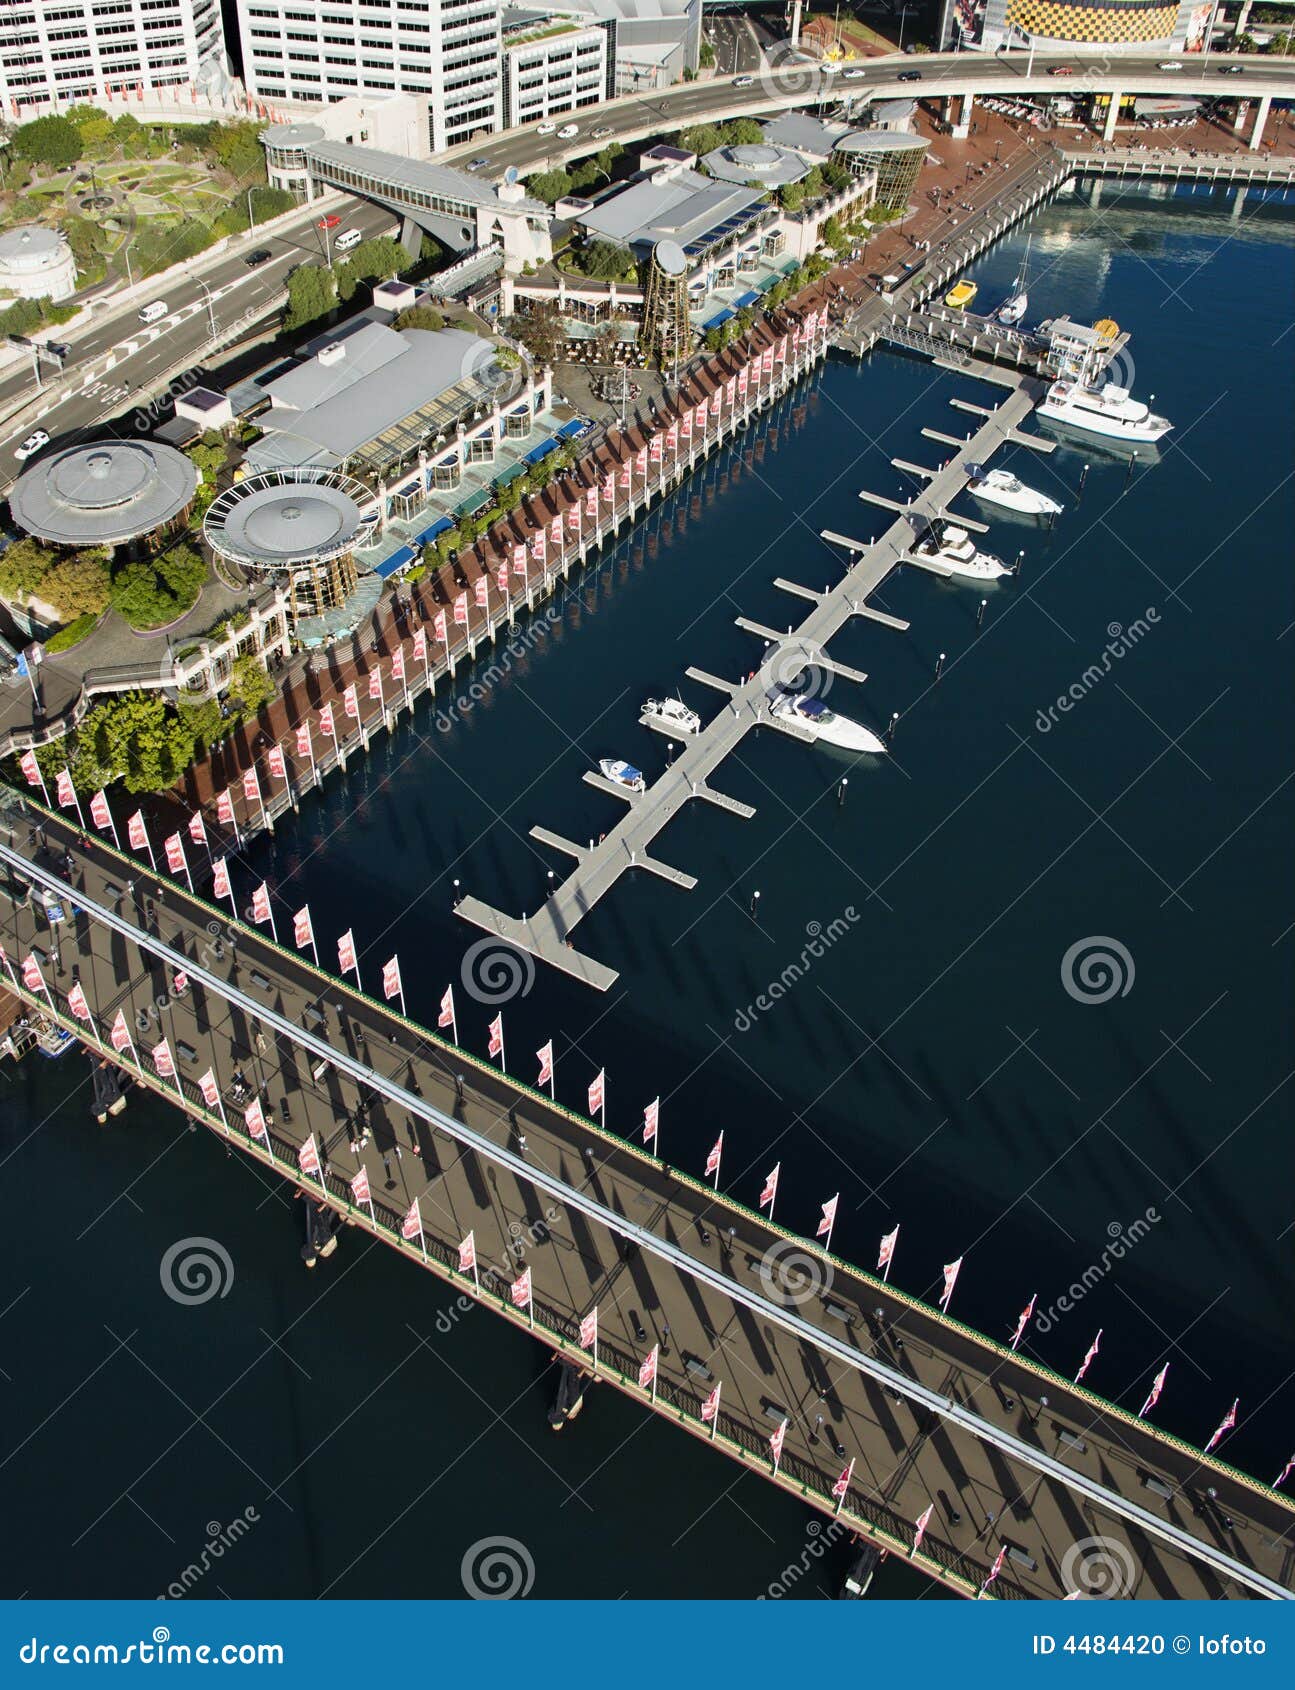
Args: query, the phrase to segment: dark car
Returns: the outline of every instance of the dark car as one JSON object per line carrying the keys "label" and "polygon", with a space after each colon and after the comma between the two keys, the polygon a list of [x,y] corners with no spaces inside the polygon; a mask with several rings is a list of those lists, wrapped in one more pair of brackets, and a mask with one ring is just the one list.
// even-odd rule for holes
{"label": "dark car", "polygon": [[897,80],[904,82],[912,82],[922,80],[922,71],[914,69],[902,72],[898,75]]}
{"label": "dark car", "polygon": [[1244,67],[1239,64],[1234,63],[1220,67],[1218,74],[1223,74],[1232,75],[1243,74]]}
{"label": "dark car", "polygon": [[259,248],[250,253],[243,262],[249,267],[257,267],[271,260],[274,254],[267,248]]}

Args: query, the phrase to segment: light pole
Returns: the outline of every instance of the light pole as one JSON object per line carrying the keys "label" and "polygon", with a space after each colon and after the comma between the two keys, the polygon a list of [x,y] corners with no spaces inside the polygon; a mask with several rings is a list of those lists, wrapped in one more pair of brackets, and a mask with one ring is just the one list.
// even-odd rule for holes
{"label": "light pole", "polygon": [[200,279],[195,277],[199,286],[203,291],[206,299],[211,335],[214,340],[218,331],[214,311],[214,306],[209,285]]}
{"label": "light pole", "polygon": [[253,200],[253,189],[250,185],[246,190],[246,194],[249,222],[249,236],[254,230],[255,222]]}

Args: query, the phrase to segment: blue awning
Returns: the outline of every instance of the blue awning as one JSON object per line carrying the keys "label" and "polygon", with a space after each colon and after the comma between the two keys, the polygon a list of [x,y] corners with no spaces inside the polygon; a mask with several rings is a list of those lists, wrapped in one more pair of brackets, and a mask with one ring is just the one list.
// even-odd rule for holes
{"label": "blue awning", "polygon": [[418,555],[412,547],[405,546],[377,564],[373,572],[379,578],[385,580],[413,562]]}
{"label": "blue awning", "polygon": [[732,310],[725,308],[707,320],[702,325],[703,330],[709,330],[717,328],[730,321],[734,318],[735,314]]}
{"label": "blue awning", "polygon": [[560,441],[556,438],[550,438],[531,450],[523,459],[523,463],[529,465],[535,465],[558,448]]}
{"label": "blue awning", "polygon": [[739,310],[758,302],[760,295],[754,291],[746,291],[737,298],[735,302],[735,307]]}
{"label": "blue awning", "polygon": [[413,537],[412,544],[417,547],[424,546],[441,534],[454,526],[451,520],[446,517],[440,517],[433,524]]}
{"label": "blue awning", "polygon": [[585,426],[585,418],[574,418],[561,426],[558,437],[562,439],[572,438],[580,434]]}

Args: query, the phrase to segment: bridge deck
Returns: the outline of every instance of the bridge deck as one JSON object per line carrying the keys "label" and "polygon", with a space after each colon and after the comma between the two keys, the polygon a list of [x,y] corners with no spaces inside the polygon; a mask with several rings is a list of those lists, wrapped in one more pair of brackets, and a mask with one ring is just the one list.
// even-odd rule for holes
{"label": "bridge deck", "polygon": [[[717,1450],[769,1472],[767,1437],[784,1412],[790,1423],[778,1483],[829,1511],[831,1485],[849,1458],[857,1461],[845,1512],[880,1541],[908,1547],[912,1523],[930,1502],[937,1508],[916,1564],[973,1594],[1001,1544],[1012,1550],[994,1595],[1055,1597],[1074,1576],[1077,1543],[1102,1536],[1127,1550],[1136,1597],[1218,1597],[1289,1585],[1292,1511],[1284,1499],[870,1277],[796,1242],[810,1280],[776,1268],[789,1235],[327,977],[256,930],[238,928],[236,951],[212,939],[228,927],[220,912],[51,816],[43,849],[11,793],[0,816],[0,861],[55,888],[75,913],[59,930],[63,971],[44,970],[62,1015],[75,968],[102,1039],[119,1007],[143,1048],[164,1033],[177,1053],[185,1104],[219,1134],[220,1122],[201,1109],[196,1080],[210,1065],[220,1079],[234,1147],[253,1155],[230,1084],[239,1065],[272,1106],[275,1164],[296,1179],[295,1150],[309,1133],[323,1149],[330,1200],[344,1208],[347,1184],[363,1164],[375,1195],[375,1231],[395,1248],[451,1278],[459,1239],[474,1231],[488,1307],[518,1323],[506,1291],[524,1261],[534,1272],[536,1333],[556,1347],[572,1343],[579,1317],[598,1305],[603,1374],[642,1402],[635,1371],[653,1343],[663,1342],[657,1411],[701,1437],[700,1404],[715,1379],[723,1385]],[[44,919],[6,894],[0,900],[0,936],[11,959],[51,942]],[[147,1034],[134,1030],[166,988],[179,957],[191,983]],[[425,1239],[401,1244],[398,1219],[418,1199]],[[355,1154],[349,1121],[365,1098],[372,1144]],[[1156,1534],[1176,1526],[1197,1540],[1189,1552]],[[1200,1545],[1230,1558],[1223,1571],[1202,1562]],[[1130,1504],[1147,1510],[1153,1530],[1119,1512]],[[174,1083],[148,1076],[157,1090],[175,1096]]]}

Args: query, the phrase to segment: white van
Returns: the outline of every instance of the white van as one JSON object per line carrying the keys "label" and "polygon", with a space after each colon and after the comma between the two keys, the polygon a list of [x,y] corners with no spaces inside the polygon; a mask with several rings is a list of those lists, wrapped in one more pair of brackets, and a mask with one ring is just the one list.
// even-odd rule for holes
{"label": "white van", "polygon": [[339,235],[334,243],[335,250],[341,252],[349,250],[360,243],[363,237],[361,231],[357,229],[350,229],[344,231]]}
{"label": "white van", "polygon": [[140,309],[138,315],[141,323],[148,324],[154,323],[168,315],[169,309],[167,302],[163,300],[159,300],[150,303]]}

